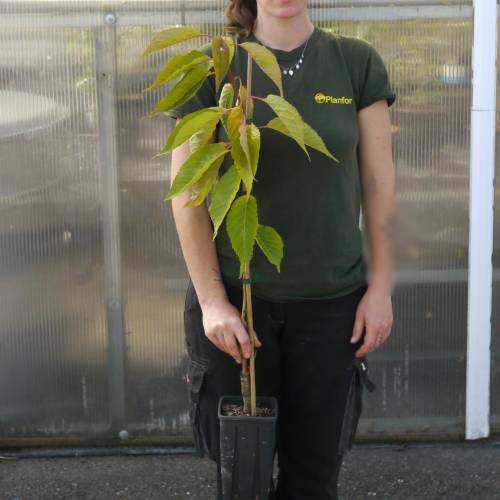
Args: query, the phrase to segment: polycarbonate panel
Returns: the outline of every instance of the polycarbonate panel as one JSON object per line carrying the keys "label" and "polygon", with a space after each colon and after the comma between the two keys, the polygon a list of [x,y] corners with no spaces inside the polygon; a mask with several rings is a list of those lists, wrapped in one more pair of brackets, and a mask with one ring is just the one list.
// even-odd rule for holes
{"label": "polycarbonate panel", "polygon": [[[179,245],[170,203],[163,203],[169,184],[170,154],[152,158],[160,149],[175,122],[164,115],[141,120],[171,85],[143,94],[167,58],[181,50],[198,47],[204,40],[194,40],[142,59],[140,55],[155,31],[177,24],[198,24],[205,33],[223,33],[223,1],[64,1],[0,2],[0,92],[11,111],[0,113],[0,163],[1,299],[0,400],[8,402],[0,407],[0,435],[35,436],[42,432],[63,436],[76,430],[113,436],[121,427],[151,440],[179,436],[190,439],[185,373],[186,363],[182,314],[188,275]],[[378,351],[369,355],[371,370],[379,391],[366,394],[359,435],[438,435],[464,432],[467,287],[469,147],[471,90],[472,9],[470,1],[353,1],[309,2],[310,19],[323,29],[364,38],[375,46],[385,60],[397,99],[391,110],[399,211],[395,252],[398,282],[393,302],[395,323],[390,340]]]}
{"label": "polycarbonate panel", "polygon": [[130,428],[159,435],[189,434],[185,376],[187,361],[184,340],[183,309],[188,276],[179,243],[170,203],[163,202],[168,191],[170,175],[170,154],[153,158],[164,143],[175,121],[161,116],[141,120],[173,83],[155,92],[142,93],[143,89],[152,83],[164,62],[181,50],[198,47],[199,40],[179,45],[161,53],[156,53],[141,61],[140,55],[152,37],[151,26],[133,28],[120,26],[117,30],[117,66],[118,78],[117,103],[119,136],[121,229],[123,288],[126,299],[125,320],[127,327],[127,375],[130,382],[127,387],[127,410]]}
{"label": "polycarbonate panel", "polygon": [[[0,436],[5,437],[50,436],[99,433],[108,429],[105,310],[103,300],[103,272],[99,178],[97,155],[98,133],[95,117],[94,51],[91,29],[85,27],[52,29],[47,27],[9,25],[0,21],[0,229]],[[8,5],[0,4],[0,18],[9,12]]]}
{"label": "polycarbonate panel", "polygon": [[465,403],[468,237],[469,136],[470,132],[472,19],[468,15],[458,18],[419,19],[348,22],[330,25],[334,31],[363,38],[371,42],[381,54],[388,68],[398,99],[390,109],[393,130],[393,154],[397,176],[398,217],[396,227],[395,263],[397,284],[393,300],[394,324],[391,336],[382,348],[369,355],[373,376],[378,385],[378,391],[365,396],[365,409],[360,424],[360,434],[463,433]]}
{"label": "polycarbonate panel", "polygon": [[[493,282],[491,347],[492,351],[491,362],[491,402],[490,406],[491,416],[491,432],[496,433],[500,432],[500,125],[500,72],[497,64],[496,110],[497,108],[495,136],[495,166],[494,189],[494,214],[493,251]],[[497,37],[497,54],[500,54],[500,39]],[[497,22],[497,35],[498,33],[498,20]]]}

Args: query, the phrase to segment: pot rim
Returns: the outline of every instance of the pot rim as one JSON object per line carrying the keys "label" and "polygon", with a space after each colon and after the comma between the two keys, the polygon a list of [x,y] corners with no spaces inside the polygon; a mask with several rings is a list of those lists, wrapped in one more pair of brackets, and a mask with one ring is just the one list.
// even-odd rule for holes
{"label": "pot rim", "polygon": [[266,421],[268,422],[277,420],[278,416],[278,399],[273,396],[257,396],[256,401],[257,405],[260,403],[265,405],[274,412],[274,415],[268,416],[252,416],[240,415],[238,416],[222,415],[222,404],[227,400],[237,400],[235,404],[243,403],[243,399],[241,395],[223,395],[219,397],[218,408],[218,416],[220,420],[227,420],[252,421],[261,422]]}

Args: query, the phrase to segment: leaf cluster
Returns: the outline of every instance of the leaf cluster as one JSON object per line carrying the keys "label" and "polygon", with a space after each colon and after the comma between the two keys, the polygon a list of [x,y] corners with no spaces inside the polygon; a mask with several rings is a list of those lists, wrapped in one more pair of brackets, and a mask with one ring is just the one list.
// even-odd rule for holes
{"label": "leaf cluster", "polygon": [[[158,88],[175,78],[180,77],[168,93],[161,98],[149,116],[168,111],[185,103],[197,93],[206,78],[213,73],[215,77],[215,91],[219,94],[218,105],[200,109],[185,115],[176,125],[169,135],[165,144],[156,156],[168,153],[188,140],[191,153],[182,164],[173,180],[165,201],[169,200],[188,189],[191,196],[184,206],[198,206],[211,192],[211,202],[208,209],[214,227],[213,240],[225,219],[228,237],[240,263],[240,278],[252,259],[255,242],[269,261],[279,272],[283,254],[283,240],[275,228],[259,223],[257,201],[252,194],[253,183],[258,169],[261,140],[260,128],[250,121],[253,111],[254,100],[260,100],[269,106],[277,115],[264,126],[285,134],[298,144],[310,160],[310,156],[306,146],[313,148],[339,163],[338,159],[329,152],[320,136],[304,121],[296,108],[284,98],[280,68],[273,53],[258,43],[250,42],[237,43],[232,36],[214,35],[211,44],[211,57],[199,50],[194,50],[173,56],[160,70],[155,80],[144,92]],[[237,44],[246,50],[250,61],[254,61],[275,84],[280,95],[268,94],[265,98],[249,95],[239,75],[233,75],[230,68]],[[166,29],[156,34],[143,52],[143,56],[199,36],[204,36],[197,28],[185,26]],[[209,142],[219,122],[225,129],[228,142]],[[223,175],[219,176],[219,169],[228,153],[233,161]],[[244,194],[239,195],[241,186],[246,190]]]}

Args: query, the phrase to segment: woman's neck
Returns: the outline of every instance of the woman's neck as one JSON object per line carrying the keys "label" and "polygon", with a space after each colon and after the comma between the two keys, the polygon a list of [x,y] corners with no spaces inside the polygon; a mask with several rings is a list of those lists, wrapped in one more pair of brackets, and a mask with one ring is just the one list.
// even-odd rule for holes
{"label": "woman's neck", "polygon": [[256,38],[265,45],[274,49],[289,51],[305,43],[314,30],[314,25],[310,22],[309,18],[300,17],[288,18],[275,18],[257,17],[254,27],[253,33]]}

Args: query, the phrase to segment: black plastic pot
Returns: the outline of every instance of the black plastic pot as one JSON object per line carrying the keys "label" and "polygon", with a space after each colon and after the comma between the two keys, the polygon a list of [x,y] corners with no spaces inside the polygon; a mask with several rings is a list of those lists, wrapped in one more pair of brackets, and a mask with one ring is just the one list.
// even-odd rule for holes
{"label": "black plastic pot", "polygon": [[274,397],[256,397],[257,407],[265,407],[273,410],[273,415],[268,417],[236,416],[230,416],[222,415],[222,407],[226,404],[232,404],[243,405],[242,396],[221,396],[218,405],[218,415],[220,426],[220,450],[222,493],[222,500],[268,500],[272,491],[273,469],[276,440],[276,424],[278,416],[278,400]]}

